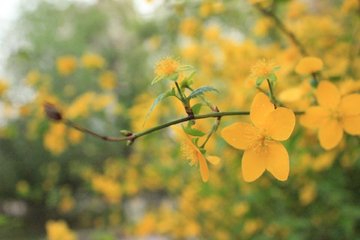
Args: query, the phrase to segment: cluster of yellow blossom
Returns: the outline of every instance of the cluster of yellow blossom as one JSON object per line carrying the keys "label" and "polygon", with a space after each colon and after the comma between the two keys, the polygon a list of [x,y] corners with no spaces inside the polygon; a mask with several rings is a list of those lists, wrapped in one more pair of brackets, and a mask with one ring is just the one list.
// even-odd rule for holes
{"label": "cluster of yellow blossom", "polygon": [[58,221],[50,220],[46,222],[46,226],[47,238],[49,240],[76,240],[77,238],[76,234],[71,230],[69,229],[67,224],[65,221],[61,220]]}

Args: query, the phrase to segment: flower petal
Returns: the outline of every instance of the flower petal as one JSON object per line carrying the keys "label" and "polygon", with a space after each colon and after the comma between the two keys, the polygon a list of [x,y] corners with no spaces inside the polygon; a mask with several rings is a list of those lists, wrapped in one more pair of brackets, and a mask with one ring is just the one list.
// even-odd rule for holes
{"label": "flower petal", "polygon": [[306,110],[305,114],[300,117],[300,124],[308,128],[313,129],[319,128],[321,126],[327,122],[330,118],[330,113],[326,108],[319,106],[314,106],[316,107],[311,107]]}
{"label": "flower petal", "polygon": [[343,97],[340,102],[339,108],[340,112],[344,114],[344,116],[356,116],[360,114],[360,94],[350,94]]}
{"label": "flower petal", "polygon": [[255,97],[251,106],[250,114],[250,118],[252,122],[255,126],[259,128],[265,121],[266,117],[275,109],[268,96],[267,96],[263,93],[259,92]]}
{"label": "flower petal", "polygon": [[325,108],[337,109],[341,97],[340,92],[336,86],[332,83],[328,81],[321,81],[318,86],[316,92],[317,100],[320,106],[327,107]]}
{"label": "flower petal", "polygon": [[279,107],[273,111],[269,114],[264,125],[264,131],[266,131],[266,135],[271,137],[276,140],[281,141],[283,141],[289,138],[293,131],[295,124],[295,114],[289,109],[281,107]]}
{"label": "flower petal", "polygon": [[288,153],[286,149],[281,143],[277,142],[273,141],[275,142],[268,142],[267,145],[266,167],[268,171],[272,173],[275,178],[281,181],[284,181],[288,179],[289,171],[289,157]]}
{"label": "flower petal", "polygon": [[340,123],[343,128],[348,134],[353,135],[360,135],[360,116],[355,116],[351,117],[344,117]]}
{"label": "flower petal", "polygon": [[226,142],[235,148],[245,150],[248,146],[248,138],[245,136],[255,132],[256,130],[252,125],[245,123],[236,123],[224,128],[221,132],[221,136],[223,137]]}
{"label": "flower petal", "polygon": [[209,178],[209,172],[207,163],[204,156],[200,153],[200,150],[198,153],[199,164],[200,166],[200,171],[202,179],[205,182],[207,182]]}
{"label": "flower petal", "polygon": [[316,72],[323,68],[323,62],[321,59],[314,57],[303,57],[297,65],[296,64],[295,72],[299,74],[308,74]]}
{"label": "flower petal", "polygon": [[343,130],[337,120],[333,119],[324,125],[320,127],[318,134],[320,144],[324,149],[329,150],[337,146],[341,140],[343,136]]}
{"label": "flower petal", "polygon": [[262,175],[265,170],[266,165],[265,164],[265,158],[264,153],[259,152],[251,148],[250,148],[245,151],[245,152],[242,159],[242,171],[243,177],[246,182],[251,182],[257,179]]}
{"label": "flower petal", "polygon": [[220,162],[220,158],[216,156],[208,156],[207,155],[206,160],[215,165],[216,165]]}

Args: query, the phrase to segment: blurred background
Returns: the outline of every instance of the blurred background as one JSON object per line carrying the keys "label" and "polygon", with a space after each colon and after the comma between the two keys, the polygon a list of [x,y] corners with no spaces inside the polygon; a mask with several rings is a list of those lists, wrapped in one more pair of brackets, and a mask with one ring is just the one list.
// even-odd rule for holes
{"label": "blurred background", "polygon": [[[251,0],[19,0],[0,3],[0,239],[99,240],[144,239],[360,239],[360,137],[345,135],[340,145],[331,151],[325,151],[320,147],[315,132],[306,129],[297,124],[292,137],[284,143],[290,155],[290,175],[288,181],[280,182],[267,172],[255,183],[245,183],[241,175],[241,157],[243,153],[227,145],[217,132],[207,144],[208,153],[222,158],[220,164],[210,167],[210,180],[204,184],[196,167],[191,167],[180,151],[180,143],[171,129],[165,129],[138,139],[130,147],[121,142],[106,142],[45,118],[42,105],[45,101],[59,106],[65,117],[102,135],[119,136],[122,129],[138,132],[168,121],[185,116],[181,103],[170,98],[163,101],[156,107],[143,127],[145,117],[156,96],[170,89],[172,84],[166,81],[150,86],[154,75],[153,66],[162,58],[170,56],[178,57],[182,64],[195,66],[194,86],[211,85],[221,92],[205,94],[222,110],[248,110],[255,94],[255,79],[250,77],[250,67],[260,59],[272,59],[283,68],[277,72],[278,84],[275,93],[283,103],[295,110],[304,110],[312,104],[310,77],[296,74],[294,68],[302,56],[298,48],[279,27],[274,18],[263,15],[259,8],[270,10],[302,43],[309,55],[321,58],[325,66],[320,76],[337,84],[342,94],[359,92],[360,3],[356,0]],[[238,121],[250,122],[248,116],[223,118],[219,129]],[[214,120],[206,119],[196,122],[197,129],[208,130]],[[211,112],[203,108],[201,113]]]}

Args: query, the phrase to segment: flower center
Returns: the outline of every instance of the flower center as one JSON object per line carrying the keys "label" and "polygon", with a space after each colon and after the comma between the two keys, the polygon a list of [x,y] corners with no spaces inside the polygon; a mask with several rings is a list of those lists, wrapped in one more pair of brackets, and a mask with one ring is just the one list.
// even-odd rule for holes
{"label": "flower center", "polygon": [[191,160],[190,165],[191,166],[198,162],[198,153],[195,147],[191,144],[190,144],[186,141],[182,141],[181,144],[181,150],[184,156],[189,160]]}
{"label": "flower center", "polygon": [[271,138],[266,135],[264,130],[262,129],[257,129],[256,127],[256,132],[252,131],[245,131],[245,136],[247,139],[249,143],[249,148],[253,149],[257,154],[266,154],[267,152],[267,143],[272,140]]}
{"label": "flower center", "polygon": [[332,109],[330,110],[331,114],[330,112],[330,118],[333,119],[337,120],[339,122],[341,121],[343,117],[343,113],[338,110],[334,110]]}
{"label": "flower center", "polygon": [[158,62],[154,68],[154,71],[155,75],[159,76],[168,75],[176,72],[180,65],[180,63],[176,60],[171,57],[167,57],[166,59],[162,59]]}

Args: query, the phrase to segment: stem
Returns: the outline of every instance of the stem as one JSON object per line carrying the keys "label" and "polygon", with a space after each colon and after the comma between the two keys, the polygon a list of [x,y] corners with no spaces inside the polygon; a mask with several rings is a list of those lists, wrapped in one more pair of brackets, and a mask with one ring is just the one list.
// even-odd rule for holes
{"label": "stem", "polygon": [[129,140],[133,141],[137,136],[133,134],[129,136],[125,137],[113,137],[103,136],[93,132],[92,131],[85,128],[74,123],[69,120],[65,119],[64,122],[67,125],[78,130],[89,134],[95,137],[108,141],[118,142],[119,141],[124,141]]}
{"label": "stem", "polygon": [[259,5],[255,5],[263,14],[273,19],[278,27],[284,34],[288,36],[293,43],[298,47],[300,51],[303,56],[307,56],[308,54],[305,48],[290,30],[288,30],[286,26],[283,23],[272,11],[268,11],[263,8]]}
{"label": "stem", "polygon": [[179,93],[180,97],[182,102],[184,102],[185,99],[182,93],[178,83],[176,81],[175,84]]}
{"label": "stem", "polygon": [[274,105],[276,109],[277,107],[277,102],[275,98],[275,94],[274,96],[272,85],[269,79],[267,79],[268,84],[270,92],[270,95],[271,101]]}
{"label": "stem", "polygon": [[[129,136],[125,137],[113,137],[103,136],[93,132],[70,121],[66,119],[64,121],[65,124],[78,130],[84,132],[101,139],[108,141],[118,142],[121,141],[126,141],[128,140],[133,141],[137,138],[168,127],[176,124],[189,121],[193,118],[187,117],[186,117],[171,121],[149,129],[137,133],[133,133]],[[206,114],[200,115],[195,115],[193,119],[198,119],[215,118],[227,116],[245,115],[249,115],[251,113],[248,111],[228,111],[226,112],[214,112]],[[295,111],[294,113],[297,115],[301,115],[305,113],[302,111]]]}

